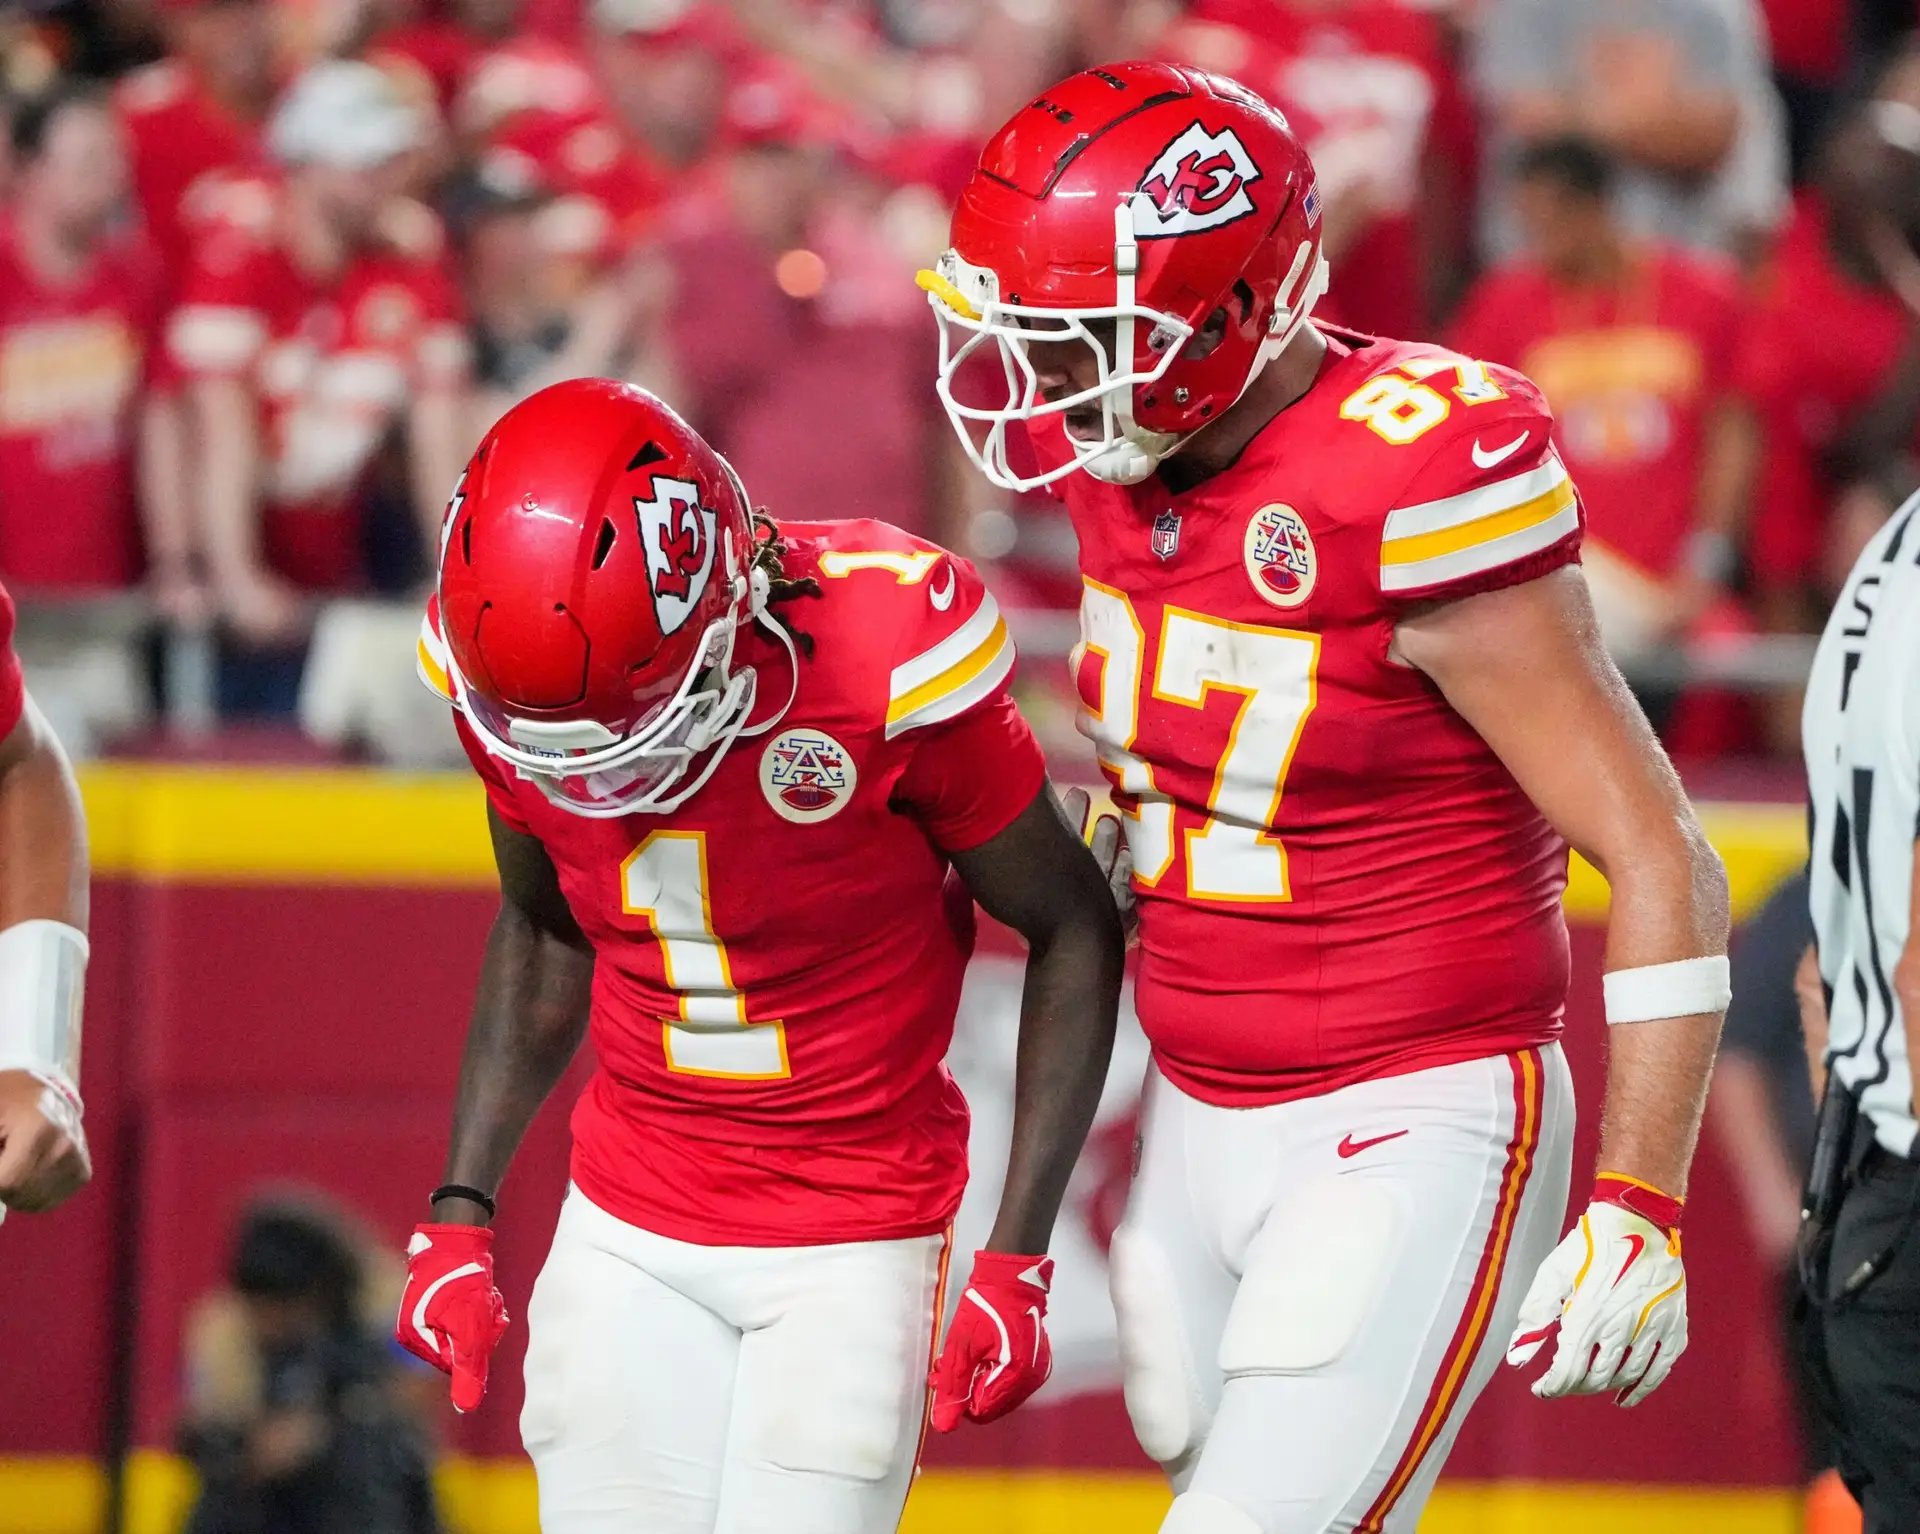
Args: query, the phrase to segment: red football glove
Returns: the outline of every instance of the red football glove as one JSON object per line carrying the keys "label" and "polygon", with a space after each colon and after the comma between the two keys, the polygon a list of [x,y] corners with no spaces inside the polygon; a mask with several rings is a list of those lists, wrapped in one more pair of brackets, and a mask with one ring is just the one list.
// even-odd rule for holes
{"label": "red football glove", "polygon": [[396,1327],[396,1340],[415,1355],[452,1376],[452,1403],[462,1413],[476,1409],[484,1398],[490,1355],[510,1323],[504,1302],[494,1283],[490,1229],[466,1225],[424,1224],[417,1227],[409,1245],[407,1279]]}
{"label": "red football glove", "polygon": [[1045,1383],[1052,1369],[1052,1351],[1043,1323],[1054,1265],[1050,1258],[979,1251],[935,1369],[931,1425],[940,1432],[953,1431],[964,1417],[980,1423],[992,1422],[1015,1409]]}

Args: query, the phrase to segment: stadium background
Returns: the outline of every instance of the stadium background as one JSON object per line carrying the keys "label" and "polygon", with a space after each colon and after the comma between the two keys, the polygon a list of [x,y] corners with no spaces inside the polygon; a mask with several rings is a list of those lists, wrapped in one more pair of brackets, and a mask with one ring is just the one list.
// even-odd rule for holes
{"label": "stadium background", "polygon": [[[1077,591],[1070,531],[1046,497],[998,498],[958,462],[931,393],[931,329],[911,275],[940,246],[945,206],[983,131],[1058,74],[1117,56],[1155,55],[1237,72],[1286,107],[1320,163],[1337,250],[1330,313],[1364,328],[1446,338],[1535,373],[1555,406],[1589,516],[1588,562],[1612,645],[1682,764],[1747,915],[1804,853],[1793,690],[1850,549],[1913,484],[1920,427],[1920,79],[1903,0],[785,0],[38,0],[0,8],[0,383],[0,577],[19,600],[29,683],[83,763],[97,868],[85,1079],[97,1181],[65,1211],[0,1227],[0,1534],[172,1534],[193,1491],[175,1444],[187,1315],[221,1279],[236,1214],[259,1188],[325,1189],[396,1254],[438,1173],[456,1061],[492,896],[480,801],[441,713],[410,676],[425,538],[446,488],[410,482],[431,436],[399,398],[328,415],[330,366],[375,360],[449,403],[457,451],[553,368],[614,369],[660,388],[727,452],[776,515],[882,515],[976,559],[1021,639],[1020,694],[1063,783],[1090,776],[1063,667]],[[1471,1420],[1424,1528],[1446,1534],[1645,1528],[1780,1534],[1802,1527],[1801,1464],[1778,1337],[1779,1294],[1720,1138],[1707,1134],[1689,1206],[1693,1349],[1667,1388],[1630,1415],[1598,1401],[1540,1404],[1503,1376]],[[1118,1397],[1102,1261],[1124,1183],[1143,1044],[1129,1033],[1058,1237],[1057,1379],[1011,1420],[930,1443],[909,1534],[1151,1530],[1167,1498],[1134,1447]],[[178,320],[183,293],[276,326],[288,295],[239,292],[208,259],[302,191],[262,148],[262,124],[288,82],[327,54],[373,63],[430,125],[391,190],[421,286],[305,292],[304,383],[273,367],[220,375]],[[483,1412],[440,1420],[444,1512],[460,1534],[532,1531],[532,1477],[516,1446],[518,1326]],[[975,1185],[957,1239],[967,1249],[1005,1137],[1016,955],[989,931],[970,983],[954,1060],[976,1106]],[[262,422],[267,466],[239,520],[265,534],[271,568],[224,570],[201,508],[206,383],[235,380]],[[501,1281],[518,1316],[550,1232],[565,1171],[563,1111],[544,1115],[502,1194]],[[1568,898],[1578,970],[1567,1039],[1591,1134],[1603,1044],[1598,977],[1604,885],[1578,865]],[[1511,171],[1522,143],[1572,134],[1615,166],[1617,196],[1522,206]],[[73,81],[101,83],[116,147],[75,176],[33,105]],[[333,477],[294,506],[316,542],[285,548],[292,452],[316,426]]]}

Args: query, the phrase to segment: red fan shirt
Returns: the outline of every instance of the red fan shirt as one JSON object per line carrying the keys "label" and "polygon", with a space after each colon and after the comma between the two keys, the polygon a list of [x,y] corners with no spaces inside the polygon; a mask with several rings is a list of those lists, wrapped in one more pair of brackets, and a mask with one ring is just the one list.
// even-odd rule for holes
{"label": "red fan shirt", "polygon": [[1748,551],[1756,575],[1768,582],[1794,585],[1811,579],[1818,565],[1827,514],[1835,490],[1820,462],[1847,422],[1879,395],[1914,326],[1898,299],[1880,286],[1867,284],[1843,270],[1829,249],[1825,209],[1813,192],[1801,193],[1791,222],[1757,284],[1752,315],[1743,325],[1733,383],[1758,409],[1765,425],[1766,453]]}
{"label": "red fan shirt", "polygon": [[188,67],[178,61],[164,60],[131,73],[116,88],[116,102],[128,133],[136,201],[170,276],[177,280],[189,264],[193,243],[218,219],[218,178],[225,173],[258,170],[261,151],[259,126],[234,117],[208,95]]}
{"label": "red fan shirt", "polygon": [[275,569],[309,589],[337,589],[355,582],[359,552],[358,492],[378,446],[418,390],[458,386],[466,377],[470,356],[457,293],[443,265],[439,225],[423,207],[402,203],[389,210],[387,238],[357,255],[331,280],[313,277],[298,264],[281,236],[274,188],[261,185],[258,218],[225,221],[200,246],[166,331],[172,363],[190,378],[233,377],[249,381],[260,401],[265,456],[263,548]]}
{"label": "red fan shirt", "polygon": [[[967,1107],[944,1063],[973,937],[971,905],[949,877],[949,855],[990,841],[1031,803],[1046,779],[1042,756],[1006,690],[1014,651],[997,606],[967,562],[879,522],[784,523],[786,574],[818,579],[823,596],[796,602],[787,616],[814,641],[792,707],[768,734],[736,741],[712,779],[672,813],[600,821],[568,814],[462,734],[497,814],[547,847],[570,907],[597,953],[590,1029],[599,1067],[574,1112],[573,1179],[587,1197],[628,1223],[699,1244],[794,1245],[900,1238],[939,1231],[951,1220],[966,1181]],[[785,651],[756,629],[742,635],[740,659],[762,669],[762,698],[787,694]],[[423,674],[444,694],[445,655],[431,620],[422,638]]]}
{"label": "red fan shirt", "polygon": [[1725,394],[1743,315],[1734,272],[1719,263],[1678,251],[1657,250],[1640,257],[1620,286],[1603,289],[1566,289],[1535,265],[1518,265],[1491,272],[1470,294],[1454,328],[1453,345],[1469,356],[1519,369],[1534,381],[1553,409],[1558,450],[1578,480],[1590,537],[1660,578],[1676,574],[1692,527],[1711,408]]}
{"label": "red fan shirt", "polygon": [[162,279],[157,256],[144,240],[127,236],[104,245],[78,280],[65,286],[45,283],[23,259],[12,230],[0,224],[0,571],[16,588],[109,589],[124,587],[139,579],[141,559],[134,495],[135,401],[159,323]]}

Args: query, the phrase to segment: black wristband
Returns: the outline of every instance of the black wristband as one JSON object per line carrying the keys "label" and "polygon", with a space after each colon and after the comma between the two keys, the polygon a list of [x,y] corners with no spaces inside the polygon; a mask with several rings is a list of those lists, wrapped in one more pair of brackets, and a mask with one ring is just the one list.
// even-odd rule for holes
{"label": "black wristband", "polygon": [[436,1205],[443,1200],[457,1198],[477,1204],[485,1210],[489,1220],[495,1218],[497,1213],[495,1201],[482,1191],[466,1185],[448,1184],[437,1188],[430,1197],[430,1205]]}

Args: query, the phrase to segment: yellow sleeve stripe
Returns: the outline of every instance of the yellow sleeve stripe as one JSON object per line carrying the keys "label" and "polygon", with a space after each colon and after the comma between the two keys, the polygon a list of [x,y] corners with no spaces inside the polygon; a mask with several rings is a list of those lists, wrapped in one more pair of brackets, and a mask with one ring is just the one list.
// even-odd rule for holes
{"label": "yellow sleeve stripe", "polygon": [[450,658],[429,614],[423,618],[417,648],[417,669],[422,682],[434,693],[450,703],[457,701],[450,673]]}
{"label": "yellow sleeve stripe", "polygon": [[890,739],[906,731],[953,718],[990,694],[1011,669],[1015,651],[1004,620],[997,616],[984,641],[944,671],[908,691],[893,698],[889,706],[885,735]]}
{"label": "yellow sleeve stripe", "polygon": [[1557,485],[1530,499],[1480,516],[1464,523],[1414,535],[1387,539],[1382,546],[1382,567],[1415,564],[1483,544],[1546,522],[1575,505],[1575,492],[1570,480],[1562,474]]}
{"label": "yellow sleeve stripe", "polygon": [[1550,450],[1544,459],[1526,471],[1437,500],[1393,508],[1386,517],[1382,539],[1389,543],[1409,537],[1457,527],[1538,498],[1567,480],[1566,470],[1557,455]]}
{"label": "yellow sleeve stripe", "polygon": [[986,593],[974,611],[951,632],[927,649],[896,666],[890,674],[889,700],[896,703],[923,685],[944,675],[987,643],[1001,616],[997,603],[990,593]]}
{"label": "yellow sleeve stripe", "polygon": [[1410,563],[1382,564],[1381,589],[1386,594],[1406,594],[1494,571],[1545,550],[1579,530],[1577,502],[1569,491],[1560,509],[1530,523],[1467,546]]}

